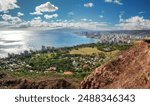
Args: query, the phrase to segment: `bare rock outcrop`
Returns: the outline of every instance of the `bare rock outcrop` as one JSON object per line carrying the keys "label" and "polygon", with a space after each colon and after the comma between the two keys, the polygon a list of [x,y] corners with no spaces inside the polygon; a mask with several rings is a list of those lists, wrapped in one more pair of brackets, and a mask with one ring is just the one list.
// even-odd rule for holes
{"label": "bare rock outcrop", "polygon": [[41,80],[37,80],[35,81],[27,79],[19,79],[13,78],[5,73],[0,73],[0,89],[68,89],[75,88],[75,86],[73,86],[73,84],[68,79],[60,78],[48,78]]}
{"label": "bare rock outcrop", "polygon": [[114,88],[119,89],[127,89],[136,88],[134,89],[140,88],[138,89],[150,88],[150,44],[146,42],[142,41],[138,41],[136,42],[135,42],[134,46],[128,50],[120,54],[116,60],[104,65],[99,67],[90,75],[81,82],[80,87],[80,88],[85,89],[104,89],[102,88],[110,89]]}

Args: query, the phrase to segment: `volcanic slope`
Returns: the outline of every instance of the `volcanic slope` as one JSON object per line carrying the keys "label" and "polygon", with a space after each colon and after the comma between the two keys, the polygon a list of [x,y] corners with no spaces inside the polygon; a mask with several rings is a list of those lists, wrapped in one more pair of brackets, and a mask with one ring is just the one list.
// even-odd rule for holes
{"label": "volcanic slope", "polygon": [[80,88],[85,89],[134,89],[146,89],[150,88],[150,44],[146,42],[142,41],[138,41],[136,42],[135,42],[134,46],[128,50],[120,54],[117,59],[107,64],[105,64],[99,67],[94,71],[86,78],[81,82],[80,87]]}

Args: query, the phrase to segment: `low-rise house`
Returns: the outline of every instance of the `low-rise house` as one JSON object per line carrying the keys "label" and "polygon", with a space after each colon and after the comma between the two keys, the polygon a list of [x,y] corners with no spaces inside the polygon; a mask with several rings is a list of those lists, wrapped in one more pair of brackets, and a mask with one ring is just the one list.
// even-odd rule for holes
{"label": "low-rise house", "polygon": [[64,71],[64,73],[62,74],[67,75],[73,75],[75,74],[71,71]]}
{"label": "low-rise house", "polygon": [[57,71],[57,68],[55,67],[48,67],[50,68],[46,69],[46,71],[50,71],[53,72]]}

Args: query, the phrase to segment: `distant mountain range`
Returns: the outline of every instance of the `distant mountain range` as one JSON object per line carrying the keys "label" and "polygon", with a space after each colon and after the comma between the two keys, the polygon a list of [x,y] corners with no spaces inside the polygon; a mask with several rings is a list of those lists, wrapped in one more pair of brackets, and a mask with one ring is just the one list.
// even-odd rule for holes
{"label": "distant mountain range", "polygon": [[150,30],[114,30],[106,31],[102,31],[96,30],[98,31],[94,30],[96,31],[84,29],[70,28],[62,28],[58,29],[51,30],[53,31],[59,31],[72,32],[82,32],[95,33],[119,33],[117,34],[122,33],[134,35],[137,35],[135,34],[140,35],[150,35]]}

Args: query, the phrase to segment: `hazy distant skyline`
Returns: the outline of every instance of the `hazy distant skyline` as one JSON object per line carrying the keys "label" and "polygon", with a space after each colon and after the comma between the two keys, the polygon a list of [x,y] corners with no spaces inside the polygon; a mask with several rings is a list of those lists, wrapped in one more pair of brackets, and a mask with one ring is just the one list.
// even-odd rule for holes
{"label": "hazy distant skyline", "polygon": [[135,30],[146,29],[150,29],[150,10],[149,3],[150,5],[150,0],[0,0],[0,30],[15,29],[47,29],[68,28],[77,28],[95,30],[111,30],[126,29]]}

